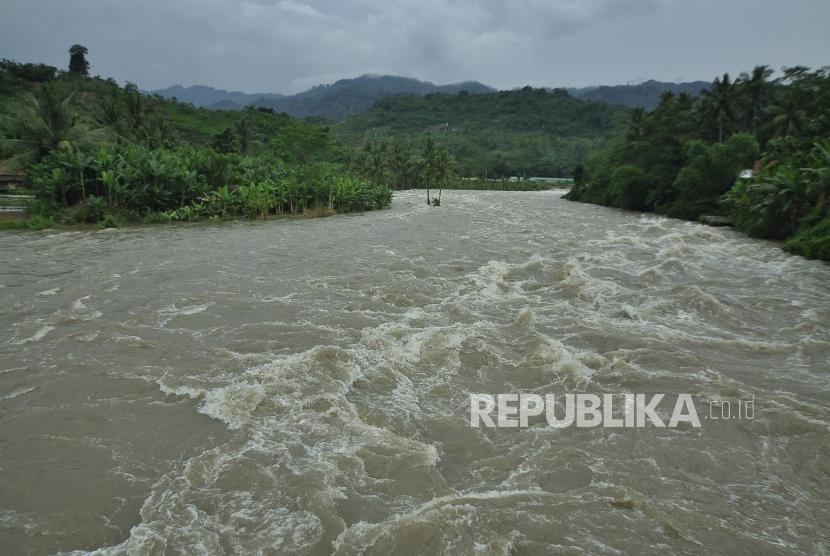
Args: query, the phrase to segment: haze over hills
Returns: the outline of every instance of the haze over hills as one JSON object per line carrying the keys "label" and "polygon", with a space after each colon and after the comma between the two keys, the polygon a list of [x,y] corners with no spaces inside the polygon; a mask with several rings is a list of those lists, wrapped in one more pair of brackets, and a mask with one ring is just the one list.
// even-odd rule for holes
{"label": "haze over hills", "polygon": [[[188,102],[200,107],[229,108],[239,108],[252,103],[262,98],[269,99],[281,97],[285,95],[273,93],[246,93],[238,91],[229,91],[202,85],[186,87],[179,85],[175,85],[162,89],[157,89],[150,92],[169,99],[175,98],[182,102]],[[224,106],[216,106],[220,104]]]}
{"label": "haze over hills", "polygon": [[229,109],[238,109],[248,105],[263,106],[299,117],[315,116],[333,120],[341,120],[351,115],[365,111],[380,99],[394,95],[423,95],[431,93],[456,93],[463,90],[472,93],[490,92],[494,89],[475,81],[441,85],[406,77],[383,75],[365,75],[355,78],[339,80],[333,84],[316,86],[306,91],[292,95],[268,94],[250,94],[226,91],[203,86],[186,87],[176,86],[151,92],[167,98],[175,97],[179,100],[203,107]]}
{"label": "haze over hills", "polygon": [[[247,93],[236,91],[229,91],[201,85],[186,87],[179,85],[151,91],[166,98],[173,98],[202,107],[218,109],[238,109],[250,105],[266,107],[298,117],[319,117],[339,121],[367,110],[380,100],[389,96],[402,95],[424,95],[432,93],[454,93],[465,91],[475,94],[496,91],[480,82],[471,81],[442,85],[407,77],[368,74],[355,78],[340,80],[332,84],[316,86],[306,91],[290,95],[275,93]],[[650,80],[636,85],[597,86],[565,89],[573,96],[580,99],[599,101],[631,107],[639,106],[649,109],[657,105],[663,91],[686,92],[695,96],[710,85],[706,81],[675,83]]]}

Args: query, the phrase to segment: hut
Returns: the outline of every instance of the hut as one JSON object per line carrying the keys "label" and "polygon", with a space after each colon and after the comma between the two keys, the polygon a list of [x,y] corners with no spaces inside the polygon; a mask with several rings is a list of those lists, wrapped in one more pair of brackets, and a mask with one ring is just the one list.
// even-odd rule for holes
{"label": "hut", "polygon": [[0,162],[0,193],[9,193],[18,188],[22,188],[25,180],[25,173],[19,170],[13,170],[6,165]]}

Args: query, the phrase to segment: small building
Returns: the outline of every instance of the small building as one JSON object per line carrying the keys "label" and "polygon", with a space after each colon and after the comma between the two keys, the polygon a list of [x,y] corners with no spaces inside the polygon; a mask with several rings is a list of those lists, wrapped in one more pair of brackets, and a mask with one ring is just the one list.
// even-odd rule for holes
{"label": "small building", "polygon": [[0,192],[9,192],[23,187],[25,179],[25,173],[18,170],[12,170],[5,166],[4,164],[0,163]]}

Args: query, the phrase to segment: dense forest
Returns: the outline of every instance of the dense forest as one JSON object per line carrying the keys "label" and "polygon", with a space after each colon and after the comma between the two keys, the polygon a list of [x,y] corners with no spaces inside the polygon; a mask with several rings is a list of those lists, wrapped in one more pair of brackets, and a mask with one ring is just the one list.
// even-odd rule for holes
{"label": "dense forest", "polygon": [[339,80],[331,84],[315,86],[303,92],[287,95],[269,93],[251,94],[221,90],[203,86],[184,87],[176,86],[152,91],[166,98],[175,98],[180,101],[190,102],[198,106],[223,109],[241,109],[249,105],[266,107],[298,117],[312,117],[338,121],[367,110],[380,99],[395,95],[422,95],[439,92],[456,93],[463,90],[471,93],[492,92],[491,88],[477,82],[471,81],[442,85],[406,77],[368,74],[353,78]]}
{"label": "dense forest", "polygon": [[772,80],[773,70],[763,65],[732,80],[728,74],[715,79],[710,88],[696,99],[687,94],[664,93],[658,106],[652,111],[633,109],[627,127],[608,146],[594,153],[585,165],[577,166],[574,172],[575,186],[566,198],[634,210],[652,211],[680,218],[697,219],[706,215],[723,215],[732,219],[736,227],[755,237],[786,240],[786,249],[808,257],[830,259],[830,67],[814,71],[801,66],[785,69],[782,76]]}
{"label": "dense forest", "polygon": [[649,80],[639,84],[572,88],[567,89],[570,94],[577,98],[622,105],[630,107],[640,107],[650,109],[654,108],[659,102],[661,96],[664,92],[669,91],[675,94],[688,93],[694,96],[709,88],[709,83],[701,81],[678,83],[662,82],[653,80]]}
{"label": "dense forest", "polygon": [[384,184],[375,184],[350,169],[350,151],[332,137],[327,129],[266,108],[249,108],[239,111],[215,111],[141,94],[133,83],[120,88],[114,81],[90,76],[85,47],[76,44],[71,50],[69,72],[40,64],[22,64],[7,60],[0,61],[0,111],[3,115],[0,131],[0,156],[4,168],[19,168],[27,170],[27,184],[36,196],[30,220],[5,225],[41,227],[55,224],[98,223],[108,226],[137,221],[150,222],[243,216],[254,218],[276,214],[323,213],[381,208],[390,204],[391,192]]}
{"label": "dense forest", "polygon": [[0,158],[2,169],[25,168],[27,186],[36,197],[26,222],[4,222],[4,227],[86,223],[165,222],[205,218],[264,217],[274,214],[317,214],[388,207],[393,189],[424,188],[428,204],[440,205],[443,188],[532,190],[550,187],[543,182],[504,180],[510,176],[572,176],[575,184],[568,199],[691,219],[714,215],[729,218],[737,228],[755,237],[786,240],[786,249],[809,257],[830,259],[830,69],[787,68],[777,79],[766,65],[733,79],[719,76],[699,97],[665,90],[653,111],[576,99],[563,90],[532,89],[473,94],[466,91],[389,97],[330,129],[322,121],[299,119],[263,106],[232,110],[213,110],[140,92],[136,85],[90,76],[85,47],[72,46],[68,71],[41,64],[0,60]]}
{"label": "dense forest", "polygon": [[563,90],[526,89],[477,94],[465,93],[389,97],[378,102],[369,110],[341,122],[333,128],[336,135],[348,144],[360,148],[370,143],[386,142],[409,150],[420,145],[426,132],[445,146],[457,161],[459,174],[470,177],[540,176],[567,177],[575,165],[585,160],[591,151],[603,145],[616,126],[626,118],[627,110],[623,107],[575,99]]}

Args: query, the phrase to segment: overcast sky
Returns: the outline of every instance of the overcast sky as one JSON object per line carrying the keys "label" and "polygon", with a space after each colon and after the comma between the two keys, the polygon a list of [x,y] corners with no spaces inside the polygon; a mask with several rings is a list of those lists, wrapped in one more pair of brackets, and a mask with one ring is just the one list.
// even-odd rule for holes
{"label": "overcast sky", "polygon": [[405,75],[440,83],[475,80],[503,89],[529,84],[540,86],[578,86],[634,82],[651,78],[668,81],[710,79],[726,70],[734,74],[758,64],[820,66],[830,64],[830,0],[145,0],[0,0],[0,57],[67,67],[68,47],[76,42],[87,46],[93,74],[133,81],[147,89],[199,84],[248,92],[296,92],[313,85],[368,73]]}

